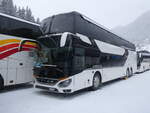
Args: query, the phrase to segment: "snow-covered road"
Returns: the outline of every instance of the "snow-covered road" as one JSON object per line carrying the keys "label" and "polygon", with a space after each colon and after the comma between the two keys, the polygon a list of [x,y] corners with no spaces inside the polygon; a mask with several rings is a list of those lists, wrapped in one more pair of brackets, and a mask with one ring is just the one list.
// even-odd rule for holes
{"label": "snow-covered road", "polygon": [[94,92],[90,91],[82,91],[78,93],[71,96],[66,96],[55,94],[50,94],[49,92],[32,88],[32,87],[28,86],[14,89],[0,93],[0,113],[150,113],[150,71],[140,74],[136,75],[126,80],[120,80],[106,85],[99,90]]}

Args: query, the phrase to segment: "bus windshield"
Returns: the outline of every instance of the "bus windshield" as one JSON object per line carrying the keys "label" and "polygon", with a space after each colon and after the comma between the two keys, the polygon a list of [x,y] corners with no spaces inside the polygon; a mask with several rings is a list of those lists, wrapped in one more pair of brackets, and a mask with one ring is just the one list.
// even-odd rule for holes
{"label": "bus windshield", "polygon": [[71,41],[68,40],[65,45],[66,46],[60,47],[61,35],[53,35],[55,36],[44,37],[39,39],[38,41],[40,42],[42,49],[38,52],[38,56],[36,60],[36,65],[40,65],[38,64],[44,65],[48,65],[54,67],[56,67],[60,69],[65,73],[68,74],[68,68],[70,64],[69,63],[71,56],[71,52],[72,50],[71,45]]}

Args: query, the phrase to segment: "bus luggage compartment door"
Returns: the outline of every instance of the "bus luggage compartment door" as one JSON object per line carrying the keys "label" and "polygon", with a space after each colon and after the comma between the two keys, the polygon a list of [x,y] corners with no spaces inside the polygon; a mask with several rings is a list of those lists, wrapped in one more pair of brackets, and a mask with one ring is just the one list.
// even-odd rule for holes
{"label": "bus luggage compartment door", "polygon": [[17,67],[16,69],[17,65],[17,60],[15,58],[11,57],[9,57],[8,62],[8,67],[7,71],[8,69],[7,76],[7,85],[11,85],[16,84],[16,79],[17,75],[16,77],[17,71]]}

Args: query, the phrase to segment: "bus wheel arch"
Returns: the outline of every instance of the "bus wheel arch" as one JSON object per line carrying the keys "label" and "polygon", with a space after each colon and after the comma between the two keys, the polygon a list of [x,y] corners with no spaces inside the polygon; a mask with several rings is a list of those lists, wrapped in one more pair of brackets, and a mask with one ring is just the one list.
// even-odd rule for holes
{"label": "bus wheel arch", "polygon": [[0,75],[0,89],[1,91],[4,87],[4,80],[1,74]]}
{"label": "bus wheel arch", "polygon": [[102,84],[102,78],[100,72],[97,71],[97,73],[96,71],[93,77],[91,90],[94,91],[98,89],[99,89]]}
{"label": "bus wheel arch", "polygon": [[100,72],[98,71],[96,71],[94,75],[97,74],[100,76],[100,82],[102,82],[102,77]]}

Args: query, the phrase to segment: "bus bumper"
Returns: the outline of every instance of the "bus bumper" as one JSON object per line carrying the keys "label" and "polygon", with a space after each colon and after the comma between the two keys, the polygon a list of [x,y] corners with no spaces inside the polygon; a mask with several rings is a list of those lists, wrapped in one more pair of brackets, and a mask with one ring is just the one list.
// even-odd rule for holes
{"label": "bus bumper", "polygon": [[36,82],[35,81],[34,88],[36,88],[46,90],[53,93],[66,93],[64,94],[69,93],[67,94],[71,93],[75,92],[73,91],[73,87],[72,82],[68,87],[62,88],[58,87],[58,85],[60,82],[53,86],[49,85]]}

